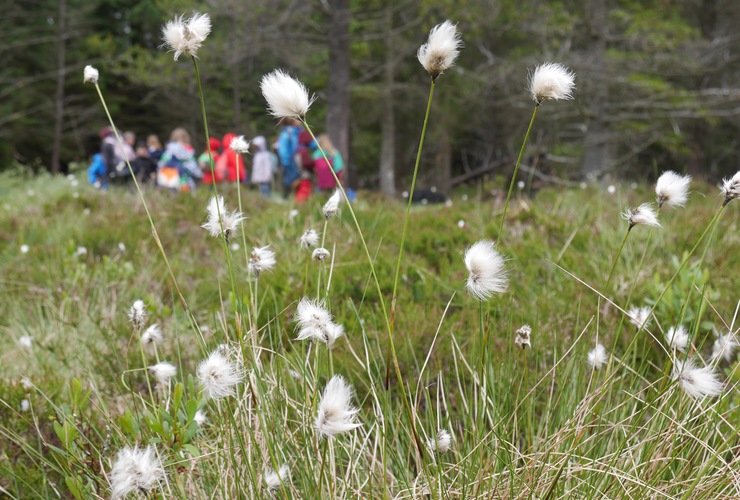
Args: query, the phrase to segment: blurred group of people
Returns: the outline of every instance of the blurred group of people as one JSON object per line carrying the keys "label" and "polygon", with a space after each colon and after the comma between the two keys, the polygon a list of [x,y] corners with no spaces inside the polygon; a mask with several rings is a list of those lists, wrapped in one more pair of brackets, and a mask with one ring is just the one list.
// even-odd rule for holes
{"label": "blurred group of people", "polygon": [[[250,144],[251,162],[232,149],[232,142],[238,137],[233,133],[227,133],[220,139],[212,137],[206,150],[197,156],[189,134],[185,128],[175,128],[164,148],[156,135],[149,135],[146,141],[137,142],[134,132],[123,132],[120,143],[110,126],[100,130],[101,151],[94,155],[88,173],[89,182],[99,188],[105,189],[111,184],[124,184],[132,181],[132,173],[141,184],[148,184],[175,191],[193,191],[197,184],[230,183],[251,183],[266,197],[271,197],[274,178],[281,176],[284,197],[291,197],[300,202],[309,198],[313,192],[333,190],[344,175],[344,163],[341,154],[333,146],[328,136],[323,134],[318,137],[318,145],[297,120],[285,119],[277,139],[270,148],[264,136],[255,137]],[[251,177],[247,172],[251,167]]]}
{"label": "blurred group of people", "polygon": [[314,191],[329,191],[337,188],[337,180],[341,183],[345,171],[343,158],[341,154],[333,145],[327,134],[321,134],[318,138],[318,144],[298,120],[291,118],[285,118],[282,122],[282,129],[275,146],[282,170],[282,180],[285,197],[292,196],[299,202],[304,201],[309,198]]}

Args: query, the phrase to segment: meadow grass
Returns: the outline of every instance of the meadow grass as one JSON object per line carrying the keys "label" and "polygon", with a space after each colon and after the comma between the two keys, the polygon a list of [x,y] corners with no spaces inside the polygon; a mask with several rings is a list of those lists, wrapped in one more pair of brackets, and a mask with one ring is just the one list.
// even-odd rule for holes
{"label": "meadow grass", "polygon": [[[545,189],[534,198],[512,196],[502,246],[511,278],[509,292],[482,304],[488,350],[481,366],[480,305],[465,290],[464,249],[480,239],[497,239],[503,205],[488,185],[454,194],[452,206],[413,206],[410,215],[393,329],[400,370],[413,406],[413,426],[396,383],[385,389],[388,338],[382,309],[354,223],[345,207],[326,226],[318,197],[302,205],[264,200],[253,192],[241,192],[246,217],[239,236],[230,240],[231,273],[221,244],[201,229],[209,194],[205,188],[187,196],[145,189],[146,200],[179,286],[203,336],[203,346],[173,288],[139,196],[126,188],[101,192],[67,178],[4,176],[0,179],[0,277],[0,492],[11,498],[109,497],[111,464],[122,447],[153,445],[167,473],[149,495],[166,498],[244,497],[483,498],[737,498],[740,493],[738,362],[717,363],[724,389],[720,398],[693,400],[672,380],[662,332],[683,323],[691,334],[691,352],[708,360],[715,334],[738,330],[738,209],[732,203],[655,307],[653,324],[639,332],[618,310],[653,305],[722,203],[715,187],[696,183],[686,209],[661,211],[661,229],[634,228],[607,288],[603,287],[626,228],[620,210],[655,198],[650,186],[620,186],[613,195],[594,185],[584,189]],[[363,192],[353,208],[368,245],[385,301],[390,301],[406,207]],[[333,374],[342,374],[354,388],[359,428],[331,439],[319,438],[313,426],[323,389]],[[320,297],[346,332],[333,349],[296,341],[294,315],[299,299]],[[195,373],[199,362],[222,343],[245,375],[234,397],[204,401]],[[166,340],[156,350],[142,347],[127,315],[136,298],[147,303],[147,325],[159,323]],[[299,237],[310,227],[322,231],[332,262],[316,264],[299,245]],[[277,254],[277,267],[255,279],[246,272],[251,247],[269,245]],[[165,389],[144,369],[159,361],[173,362],[179,372]],[[591,370],[585,357],[599,339],[613,356],[602,370]],[[416,449],[443,428],[452,435],[451,449],[444,453]],[[514,332],[526,322],[532,326],[532,348],[523,352],[514,345]],[[288,465],[292,479],[270,483],[263,473]],[[237,203],[235,187],[220,189],[229,207]],[[206,414],[206,423],[195,422],[198,409]],[[19,341],[31,337],[30,349]]]}

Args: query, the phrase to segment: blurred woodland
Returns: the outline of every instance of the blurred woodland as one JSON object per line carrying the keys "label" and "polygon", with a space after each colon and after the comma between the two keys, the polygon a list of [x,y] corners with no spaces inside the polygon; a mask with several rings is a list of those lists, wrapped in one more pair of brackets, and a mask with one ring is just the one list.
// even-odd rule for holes
{"label": "blurred woodland", "polygon": [[199,150],[204,143],[196,83],[191,60],[184,56],[177,62],[161,48],[160,26],[178,13],[209,12],[214,30],[199,52],[210,130],[219,137],[230,130],[248,137],[277,134],[276,121],[267,114],[258,83],[261,76],[277,67],[285,68],[319,96],[307,119],[319,131],[327,130],[350,163],[350,184],[395,193],[412,171],[429,88],[429,77],[415,57],[431,27],[447,18],[458,24],[465,46],[455,67],[437,81],[419,185],[446,188],[487,175],[510,175],[534,105],[527,91],[528,71],[544,61],[560,62],[577,73],[574,102],[546,102],[539,111],[524,163],[542,175],[573,180],[617,177],[646,179],[663,170],[672,169],[713,180],[736,171],[740,158],[740,0],[433,0],[208,0],[28,0],[5,3],[0,25],[0,170],[22,165],[33,170],[64,171],[70,161],[86,161],[98,147],[97,132],[107,122],[95,90],[82,82],[83,67],[89,63],[101,71],[100,85],[119,128],[166,138],[175,126],[189,127]]}

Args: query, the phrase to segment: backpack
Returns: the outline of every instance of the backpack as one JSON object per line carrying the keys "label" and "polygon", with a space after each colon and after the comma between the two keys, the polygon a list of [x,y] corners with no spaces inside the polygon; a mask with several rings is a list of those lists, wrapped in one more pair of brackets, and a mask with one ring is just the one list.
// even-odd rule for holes
{"label": "backpack", "polygon": [[104,143],[108,144],[113,149],[113,160],[110,171],[108,171],[108,176],[113,179],[120,178],[130,177],[131,173],[126,162],[126,158],[124,152],[115,137],[109,136],[104,139]]}

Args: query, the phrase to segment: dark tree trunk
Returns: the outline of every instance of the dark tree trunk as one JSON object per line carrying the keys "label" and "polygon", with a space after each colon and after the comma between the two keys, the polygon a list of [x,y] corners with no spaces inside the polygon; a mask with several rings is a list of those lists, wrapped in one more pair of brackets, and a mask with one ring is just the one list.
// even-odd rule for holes
{"label": "dark tree trunk", "polygon": [[436,173],[435,177],[432,181],[436,187],[444,193],[448,193],[450,186],[452,158],[452,151],[449,131],[448,127],[442,126],[436,135],[436,151],[434,160]]}
{"label": "dark tree trunk", "polygon": [[606,74],[606,0],[595,0],[590,4],[591,8],[587,15],[588,28],[591,39],[590,52],[587,57],[588,72],[591,83],[594,87],[590,93],[592,99],[587,108],[587,126],[582,171],[587,178],[593,179],[598,177],[610,168],[611,158],[610,144],[611,128],[605,117],[605,110],[608,97],[608,78]]}
{"label": "dark tree trunk", "polygon": [[386,24],[387,28],[385,40],[386,57],[384,73],[383,112],[381,120],[381,145],[379,171],[381,191],[386,195],[391,197],[395,196],[395,131],[394,98],[395,60],[393,28],[393,7],[389,5],[386,9]]}
{"label": "dark tree trunk", "polygon": [[327,88],[328,109],[327,114],[327,132],[334,145],[342,155],[346,165],[345,180],[352,186],[356,177],[353,172],[350,153],[350,46],[349,25],[350,19],[349,0],[330,0],[331,18],[329,33],[329,73],[330,77]]}
{"label": "dark tree trunk", "polygon": [[54,126],[51,161],[50,166],[52,173],[57,173],[60,169],[60,160],[63,120],[64,114],[64,100],[65,96],[64,91],[65,69],[66,46],[65,46],[67,13],[66,12],[66,0],[59,0],[59,12],[56,41],[57,47],[57,71],[56,78],[55,103]]}

